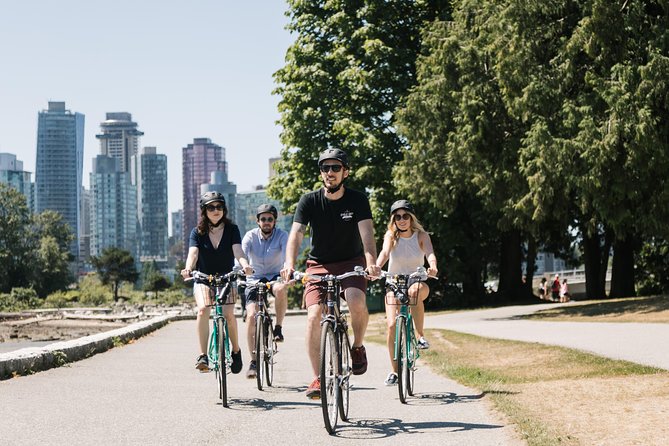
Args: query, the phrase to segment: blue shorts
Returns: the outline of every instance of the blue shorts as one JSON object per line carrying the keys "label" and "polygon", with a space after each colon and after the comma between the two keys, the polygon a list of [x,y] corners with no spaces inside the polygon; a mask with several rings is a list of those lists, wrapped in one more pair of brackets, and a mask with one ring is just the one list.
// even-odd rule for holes
{"label": "blue shorts", "polygon": [[[257,302],[257,296],[258,292],[256,287],[252,287],[246,286],[245,293],[246,305]],[[279,278],[279,275],[275,275],[270,279],[268,280],[264,278],[259,280],[261,282],[267,283],[275,280]],[[268,290],[268,295],[273,295],[272,290]]]}

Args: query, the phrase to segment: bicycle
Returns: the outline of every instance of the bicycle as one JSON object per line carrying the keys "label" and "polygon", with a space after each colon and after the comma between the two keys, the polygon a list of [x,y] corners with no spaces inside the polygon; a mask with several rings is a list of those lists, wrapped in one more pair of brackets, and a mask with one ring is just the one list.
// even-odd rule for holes
{"label": "bicycle", "polygon": [[215,372],[219,390],[219,398],[221,399],[223,407],[228,407],[227,372],[229,372],[232,362],[232,354],[227,322],[223,314],[223,306],[233,304],[235,300],[231,299],[232,281],[243,274],[241,272],[234,270],[224,275],[211,275],[196,271],[192,271],[191,276],[194,281],[211,287],[215,289],[215,296],[214,303],[208,306],[214,307],[215,311],[213,315],[213,326],[210,335],[208,347],[208,354],[210,366]]}
{"label": "bicycle", "polygon": [[278,352],[277,345],[273,335],[274,329],[272,316],[267,309],[269,305],[267,299],[273,285],[280,282],[276,280],[268,282],[261,281],[251,284],[246,284],[247,289],[256,289],[257,291],[255,320],[256,324],[255,331],[255,359],[257,367],[256,379],[258,390],[263,391],[263,380],[268,387],[272,387],[274,362],[274,355]]}
{"label": "bicycle", "polygon": [[316,275],[299,272],[294,272],[292,277],[296,280],[301,280],[304,285],[309,280],[319,283],[323,283],[322,287],[325,291],[325,308],[321,319],[320,356],[320,365],[319,370],[321,390],[320,394],[324,423],[328,433],[333,434],[336,428],[339,416],[343,422],[348,420],[349,405],[350,377],[352,373],[351,352],[351,346],[348,334],[348,323],[340,308],[341,281],[351,276],[368,276],[363,267],[357,266],[353,271],[338,275]]}
{"label": "bicycle", "polygon": [[428,277],[426,270],[421,266],[414,272],[410,274],[393,274],[382,270],[381,277],[386,279],[386,289],[393,292],[394,297],[386,297],[386,304],[391,305],[400,305],[398,313],[395,319],[395,336],[394,359],[397,365],[399,398],[402,404],[406,404],[407,396],[413,396],[416,365],[420,355],[414,330],[413,319],[409,307],[417,304],[417,296],[411,297],[408,291],[412,284],[426,281]]}

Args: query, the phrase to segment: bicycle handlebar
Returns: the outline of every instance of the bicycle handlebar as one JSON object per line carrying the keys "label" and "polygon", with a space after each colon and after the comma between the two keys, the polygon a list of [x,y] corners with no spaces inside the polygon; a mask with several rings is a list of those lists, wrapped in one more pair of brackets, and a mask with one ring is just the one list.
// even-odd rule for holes
{"label": "bicycle handlebar", "polygon": [[[428,275],[426,269],[422,267],[417,267],[416,271],[408,275],[404,274],[408,279],[417,279],[417,281],[426,281],[428,278],[437,279],[437,277]],[[381,271],[381,276],[379,277],[385,278],[387,282],[395,283],[395,277],[403,275],[401,274],[390,273],[386,271]]]}
{"label": "bicycle handlebar", "polygon": [[227,282],[231,281],[235,277],[244,277],[243,271],[235,270],[231,271],[223,275],[215,274],[208,274],[195,270],[191,272],[191,277],[184,279],[186,281],[194,280],[195,282],[213,286]]}
{"label": "bicycle handlebar", "polygon": [[353,271],[347,272],[340,275],[334,275],[330,274],[324,275],[319,275],[311,274],[304,272],[294,271],[292,276],[294,280],[302,281],[304,283],[310,279],[317,282],[321,282],[333,279],[337,281],[341,281],[349,277],[358,276],[369,276],[362,266],[356,266]]}

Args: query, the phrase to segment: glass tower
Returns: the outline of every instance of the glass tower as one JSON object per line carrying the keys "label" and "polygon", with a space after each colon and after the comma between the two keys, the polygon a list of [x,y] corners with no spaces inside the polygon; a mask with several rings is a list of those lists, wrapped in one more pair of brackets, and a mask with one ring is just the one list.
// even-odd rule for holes
{"label": "glass tower", "polygon": [[168,244],[168,206],[167,183],[167,155],[156,153],[156,147],[144,147],[137,163],[138,213],[140,228],[140,262],[153,261],[163,263],[167,262]]}

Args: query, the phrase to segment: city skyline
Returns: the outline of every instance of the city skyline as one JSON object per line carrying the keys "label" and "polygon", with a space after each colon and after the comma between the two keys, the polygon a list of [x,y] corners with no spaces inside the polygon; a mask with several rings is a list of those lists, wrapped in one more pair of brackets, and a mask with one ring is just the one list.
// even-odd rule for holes
{"label": "city skyline", "polygon": [[[117,2],[102,14],[100,8],[83,0],[73,0],[66,9],[57,4],[43,3],[37,15],[33,5],[17,3],[8,6],[0,19],[0,39],[13,44],[0,47],[0,60],[5,68],[0,74],[0,152],[15,154],[35,179],[37,124],[38,113],[48,108],[48,101],[65,101],[68,110],[86,115],[83,182],[88,189],[93,162],[101,147],[95,138],[107,113],[128,112],[144,133],[140,140],[140,147],[154,147],[168,159],[169,212],[181,209],[181,149],[196,138],[209,138],[224,147],[229,165],[229,180],[237,184],[239,191],[252,190],[257,184],[266,184],[269,175],[267,163],[258,164],[257,160],[278,156],[280,148],[277,105],[279,98],[270,94],[275,87],[272,74],[283,66],[286,51],[293,39],[284,27],[288,21],[285,2],[271,2],[260,8],[250,3],[222,2],[203,4],[185,4],[175,1]],[[115,30],[122,21],[123,30]]]}

